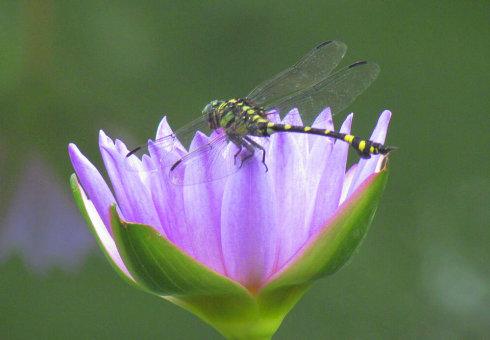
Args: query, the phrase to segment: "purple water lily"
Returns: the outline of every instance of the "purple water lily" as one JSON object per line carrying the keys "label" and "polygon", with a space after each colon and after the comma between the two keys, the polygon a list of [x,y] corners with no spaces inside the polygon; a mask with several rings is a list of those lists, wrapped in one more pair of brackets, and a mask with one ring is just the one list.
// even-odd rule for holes
{"label": "purple water lily", "polygon": [[[129,150],[119,139],[114,142],[101,131],[99,139],[100,150],[113,189],[113,193],[98,171],[73,143],[69,145],[69,154],[83,192],[84,205],[101,244],[114,262],[130,280],[134,280],[127,268],[114,241],[111,226],[110,206],[116,204],[121,219],[150,226],[179,249],[215,272],[240,284],[253,293],[258,291],[288,268],[317,236],[329,228],[330,224],[368,178],[379,172],[384,156],[374,156],[367,160],[363,159],[346,170],[349,145],[341,141],[334,141],[324,137],[284,133],[275,134],[270,137],[266,162],[270,171],[265,172],[261,162],[253,162],[236,173],[221,180],[196,185],[180,186],[170,183],[163,175],[145,172],[146,168],[155,166],[152,156],[144,157],[143,162],[132,155],[130,161],[134,167],[141,168],[141,172],[128,171],[126,156]],[[390,111],[383,111],[370,138],[374,142],[384,143],[391,115]],[[324,109],[312,126],[334,130],[330,109]],[[190,147],[190,151],[209,141],[209,137],[197,131]],[[158,128],[157,138],[173,133],[164,117]],[[283,122],[298,125],[302,123],[295,109],[284,117]],[[353,114],[346,118],[339,131],[350,133]],[[179,159],[184,149],[166,151],[169,158]]]}

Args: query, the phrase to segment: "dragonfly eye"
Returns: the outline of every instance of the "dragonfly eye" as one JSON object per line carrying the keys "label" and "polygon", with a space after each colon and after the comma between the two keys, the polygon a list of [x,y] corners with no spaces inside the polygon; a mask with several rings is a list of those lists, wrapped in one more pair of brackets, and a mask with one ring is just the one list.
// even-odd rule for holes
{"label": "dragonfly eye", "polygon": [[204,107],[204,108],[202,112],[203,115],[207,115],[209,116],[214,110],[215,109],[213,105],[213,102],[209,103]]}
{"label": "dragonfly eye", "polygon": [[203,112],[202,110],[203,115],[208,115],[212,114],[215,109],[221,104],[223,103],[223,101],[217,100],[213,100],[204,107]]}

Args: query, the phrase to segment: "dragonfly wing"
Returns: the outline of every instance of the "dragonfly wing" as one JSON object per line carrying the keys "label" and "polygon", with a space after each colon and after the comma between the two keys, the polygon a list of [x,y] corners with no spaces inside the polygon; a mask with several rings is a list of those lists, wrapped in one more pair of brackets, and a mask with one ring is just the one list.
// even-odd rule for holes
{"label": "dragonfly wing", "polygon": [[234,155],[239,151],[238,147],[234,144],[228,141],[226,134],[224,133],[219,134],[203,145],[202,145],[180,159],[169,169],[169,177],[171,182],[177,185],[191,185],[209,182],[221,179],[229,175],[234,173],[240,169],[240,158],[235,159]]}
{"label": "dragonfly wing", "polygon": [[344,43],[337,41],[327,41],[318,45],[303,57],[294,65],[287,69],[255,88],[247,97],[255,101],[260,106],[267,106],[268,103],[274,102],[281,98],[283,98],[303,89],[310,87],[326,78],[340,62],[345,54],[347,47]]}
{"label": "dragonfly wing", "polygon": [[[135,148],[127,154],[127,158],[133,155],[137,155],[140,159],[145,154],[150,155],[161,154],[165,153],[166,154],[174,152],[180,154],[184,153],[186,149],[190,144],[195,135],[196,131],[200,131],[204,133],[209,134],[211,131],[207,122],[207,115],[202,115],[202,116],[192,121],[170,134],[162,136],[157,136],[156,140],[150,140],[145,144],[143,144]],[[159,166],[165,167],[169,165],[167,161],[162,160],[158,162]],[[129,170],[135,171],[135,167],[128,167]],[[152,172],[159,169],[151,169]]]}
{"label": "dragonfly wing", "polygon": [[208,135],[212,132],[209,125],[208,120],[208,115],[202,115],[178,129],[174,134],[176,137],[185,148],[189,147],[194,137],[196,132],[199,131],[203,133]]}
{"label": "dragonfly wing", "polygon": [[298,108],[304,124],[311,124],[320,111],[329,106],[334,115],[350,105],[364,90],[368,88],[378,75],[380,70],[377,64],[371,62],[362,61],[353,64],[327,77],[316,84],[291,95],[278,100],[265,107],[266,111],[275,110],[285,114],[294,108]]}

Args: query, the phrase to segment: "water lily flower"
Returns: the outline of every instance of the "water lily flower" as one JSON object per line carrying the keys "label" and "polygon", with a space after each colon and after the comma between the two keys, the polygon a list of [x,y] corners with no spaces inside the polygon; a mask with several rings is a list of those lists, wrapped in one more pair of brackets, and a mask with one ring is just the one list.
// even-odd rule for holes
{"label": "water lily flower", "polygon": [[[109,261],[123,278],[138,287],[172,302],[196,314],[228,338],[241,339],[268,339],[274,334],[285,316],[316,279],[334,272],[344,264],[363,238],[372,220],[387,179],[386,156],[378,155],[360,161],[346,170],[349,144],[320,136],[280,133],[271,136],[266,159],[269,171],[265,172],[261,162],[253,162],[236,173],[220,180],[198,185],[180,186],[170,183],[164,175],[145,171],[155,160],[155,154],[139,158],[131,156],[129,162],[141,171],[128,171],[127,147],[119,139],[114,142],[101,131],[99,141],[101,154],[113,188],[112,192],[99,172],[73,143],[69,145],[69,154],[76,174],[70,179],[76,201]],[[370,139],[376,142],[384,143],[391,115],[390,111],[383,111]],[[330,109],[324,109],[312,126],[334,130]],[[209,137],[197,131],[190,147],[191,151],[209,141]],[[291,110],[282,121],[291,124],[301,124],[297,110]],[[159,125],[156,138],[172,133],[165,117]],[[160,150],[170,159],[178,159],[186,151],[181,147],[177,150]],[[350,133],[353,114],[346,118],[339,131]]]}

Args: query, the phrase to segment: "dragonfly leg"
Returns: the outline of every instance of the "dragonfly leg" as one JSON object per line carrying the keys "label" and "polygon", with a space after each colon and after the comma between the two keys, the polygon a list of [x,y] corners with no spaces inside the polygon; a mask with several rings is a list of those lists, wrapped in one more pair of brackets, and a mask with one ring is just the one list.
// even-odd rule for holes
{"label": "dragonfly leg", "polygon": [[243,146],[247,149],[248,153],[246,156],[241,159],[241,162],[239,168],[241,168],[246,161],[253,157],[255,150],[253,146],[246,140],[243,138],[241,138],[240,141],[241,145],[239,146]]}
{"label": "dragonfly leg", "polygon": [[265,161],[266,153],[265,149],[263,146],[256,142],[254,140],[247,136],[245,136],[244,139],[245,140],[253,146],[253,147],[262,151],[262,162],[266,170],[266,172],[268,172],[268,168]]}
{"label": "dragonfly leg", "polygon": [[236,165],[237,158],[241,152],[243,148],[243,146],[241,143],[238,147],[238,151],[234,154],[234,165]]}
{"label": "dragonfly leg", "polygon": [[[234,155],[234,165],[236,165],[238,156],[239,156],[243,149],[243,143],[242,139],[238,136],[233,135],[229,135],[228,138],[238,149],[238,150]],[[241,165],[240,166],[241,168]]]}

